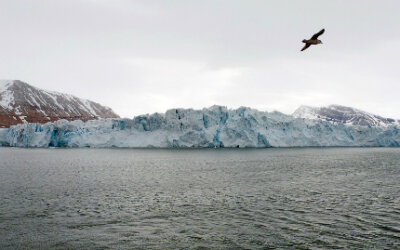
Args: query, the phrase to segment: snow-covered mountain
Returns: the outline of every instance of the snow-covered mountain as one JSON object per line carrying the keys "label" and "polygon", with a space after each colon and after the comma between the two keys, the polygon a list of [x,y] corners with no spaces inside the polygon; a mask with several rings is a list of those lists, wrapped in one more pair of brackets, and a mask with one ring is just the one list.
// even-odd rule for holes
{"label": "snow-covered mountain", "polygon": [[72,120],[81,120],[85,121],[93,119],[104,118],[116,118],[120,117],[109,108],[101,105],[97,103],[70,95],[40,89],[18,80],[0,80],[0,128],[8,127],[12,125],[28,122],[33,122],[44,123],[61,119]]}
{"label": "snow-covered mountain", "polygon": [[0,145],[6,146],[29,147],[292,147],[315,146],[400,146],[400,127],[396,125],[378,126],[367,126],[351,125],[338,122],[330,122],[319,119],[309,119],[297,118],[277,112],[263,112],[248,108],[230,109],[220,106],[214,106],[203,110],[183,109],[172,109],[163,114],[158,113],[138,116],[131,119],[103,119],[84,122],[60,120],[55,122],[43,124],[20,124],[7,129],[0,129]]}
{"label": "snow-covered mountain", "polygon": [[292,115],[297,118],[316,119],[333,122],[346,124],[350,125],[367,126],[373,126],[371,127],[379,126],[400,125],[400,121],[390,118],[386,118],[353,108],[337,105],[332,105],[325,107],[318,107],[302,106],[297,109]]}

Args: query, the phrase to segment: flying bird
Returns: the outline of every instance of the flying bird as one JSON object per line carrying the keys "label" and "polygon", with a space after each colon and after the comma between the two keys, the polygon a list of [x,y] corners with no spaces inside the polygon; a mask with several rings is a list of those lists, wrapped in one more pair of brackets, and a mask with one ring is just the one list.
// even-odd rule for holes
{"label": "flying bird", "polygon": [[315,45],[322,44],[322,41],[317,38],[324,33],[325,29],[322,29],[322,30],[315,34],[308,40],[305,39],[301,42],[305,43],[304,47],[300,50],[303,51],[305,50],[312,45]]}

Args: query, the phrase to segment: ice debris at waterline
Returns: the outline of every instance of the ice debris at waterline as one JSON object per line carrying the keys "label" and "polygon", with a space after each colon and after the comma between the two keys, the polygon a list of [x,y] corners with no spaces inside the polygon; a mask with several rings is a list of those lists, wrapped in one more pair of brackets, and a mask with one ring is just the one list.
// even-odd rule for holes
{"label": "ice debris at waterline", "polygon": [[277,112],[263,112],[253,109],[243,107],[231,110],[220,106],[213,106],[202,110],[184,109],[175,109],[169,110],[164,114],[141,115],[132,119],[102,119],[85,122],[60,120],[55,122],[43,124],[32,123],[15,125],[9,128],[0,130],[0,145],[18,147],[158,147],[162,148],[179,147],[194,147],[198,148],[213,147],[293,147],[316,146],[400,146],[399,127],[394,125],[385,127],[356,126],[311,119],[297,118]]}

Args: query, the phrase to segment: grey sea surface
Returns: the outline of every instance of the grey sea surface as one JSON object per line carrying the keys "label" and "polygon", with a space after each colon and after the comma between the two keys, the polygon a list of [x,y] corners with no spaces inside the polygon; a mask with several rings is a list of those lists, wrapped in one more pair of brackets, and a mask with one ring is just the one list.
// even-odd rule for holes
{"label": "grey sea surface", "polygon": [[355,248],[400,249],[400,148],[305,148],[283,149],[207,149],[203,150],[153,149],[40,149],[0,148],[0,249],[40,248],[65,249],[129,249],[185,249],[189,248],[242,249],[294,248],[298,249],[337,248]]}

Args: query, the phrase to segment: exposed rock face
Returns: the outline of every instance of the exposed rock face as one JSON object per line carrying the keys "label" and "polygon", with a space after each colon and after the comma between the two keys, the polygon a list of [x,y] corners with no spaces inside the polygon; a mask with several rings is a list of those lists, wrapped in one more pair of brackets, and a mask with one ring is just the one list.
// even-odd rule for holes
{"label": "exposed rock face", "polygon": [[396,119],[386,118],[363,111],[354,108],[337,105],[330,105],[326,107],[316,107],[302,106],[297,109],[293,114],[294,117],[299,118],[316,119],[345,124],[351,125],[366,126],[372,126],[370,127],[380,126],[399,125],[400,121],[394,120]]}
{"label": "exposed rock face", "polygon": [[119,116],[112,111],[112,109],[103,106],[97,103],[70,95],[39,89],[19,80],[0,80],[0,128],[9,127],[13,125],[27,122],[32,123],[43,123],[65,119],[70,121],[75,120],[81,120],[85,121],[102,118],[118,118]]}

